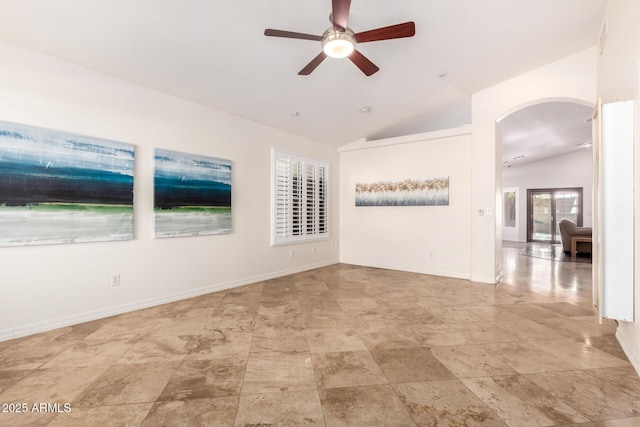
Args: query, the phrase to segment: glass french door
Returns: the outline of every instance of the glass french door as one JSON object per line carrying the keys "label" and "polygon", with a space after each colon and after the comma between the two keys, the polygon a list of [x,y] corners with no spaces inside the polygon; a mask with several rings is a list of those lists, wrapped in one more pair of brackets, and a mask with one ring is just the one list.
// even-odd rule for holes
{"label": "glass french door", "polygon": [[532,242],[559,243],[561,238],[560,236],[559,223],[562,219],[567,219],[573,221],[578,227],[582,226],[582,188],[557,188],[555,189],[543,189],[527,190],[528,195],[527,214],[528,219],[527,230],[527,241]]}

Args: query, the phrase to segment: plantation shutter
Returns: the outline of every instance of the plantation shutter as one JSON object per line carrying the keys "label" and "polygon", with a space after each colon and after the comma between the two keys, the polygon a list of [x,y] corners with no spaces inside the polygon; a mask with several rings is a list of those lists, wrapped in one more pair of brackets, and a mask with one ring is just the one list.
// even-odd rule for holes
{"label": "plantation shutter", "polygon": [[272,245],[304,241],[313,239],[328,238],[328,165],[296,155],[273,150],[273,210]]}

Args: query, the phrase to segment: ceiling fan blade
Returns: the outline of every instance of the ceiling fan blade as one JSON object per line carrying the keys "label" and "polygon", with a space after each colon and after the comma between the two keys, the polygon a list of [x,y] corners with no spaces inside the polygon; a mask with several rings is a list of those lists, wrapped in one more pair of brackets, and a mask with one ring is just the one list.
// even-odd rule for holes
{"label": "ceiling fan blade", "polygon": [[323,61],[327,56],[324,52],[322,52],[319,54],[308,64],[300,71],[299,71],[298,75],[308,75],[316,69]]}
{"label": "ceiling fan blade", "polygon": [[362,54],[359,51],[355,50],[349,55],[349,58],[365,75],[370,76],[378,71],[380,67],[378,67]]}
{"label": "ceiling fan blade", "polygon": [[332,0],[332,18],[334,29],[338,30],[343,31],[347,28],[347,24],[350,7],[351,0]]}
{"label": "ceiling fan blade", "polygon": [[415,23],[411,21],[403,23],[367,31],[358,33],[354,36],[358,44],[359,43],[392,39],[410,37],[415,36]]}
{"label": "ceiling fan blade", "polygon": [[278,37],[298,39],[303,39],[307,40],[320,41],[322,40],[322,36],[318,36],[309,34],[295,32],[287,31],[272,29],[265,29],[264,34],[266,36]]}

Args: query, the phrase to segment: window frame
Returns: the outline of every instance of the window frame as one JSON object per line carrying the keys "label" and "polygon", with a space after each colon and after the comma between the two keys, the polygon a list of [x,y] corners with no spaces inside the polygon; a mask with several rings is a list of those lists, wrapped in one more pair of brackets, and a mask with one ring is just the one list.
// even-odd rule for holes
{"label": "window frame", "polygon": [[[330,240],[330,167],[329,163],[310,158],[302,155],[272,148],[271,181],[271,247]],[[296,186],[295,182],[296,178],[300,181]],[[280,199],[287,199],[286,203]],[[324,201],[324,209],[321,207]],[[309,197],[310,192],[313,196]]]}

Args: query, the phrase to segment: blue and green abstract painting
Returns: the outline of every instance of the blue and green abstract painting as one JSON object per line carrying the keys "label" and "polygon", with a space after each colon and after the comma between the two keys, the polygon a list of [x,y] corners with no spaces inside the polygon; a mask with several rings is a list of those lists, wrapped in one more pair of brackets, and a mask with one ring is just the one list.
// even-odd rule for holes
{"label": "blue and green abstract painting", "polygon": [[120,240],[133,239],[133,193],[134,145],[27,125],[0,121],[0,246],[12,246]]}
{"label": "blue and green abstract painting", "polygon": [[155,237],[189,236],[230,233],[232,228],[231,201],[231,161],[222,159],[156,148],[154,158],[154,219]]}

